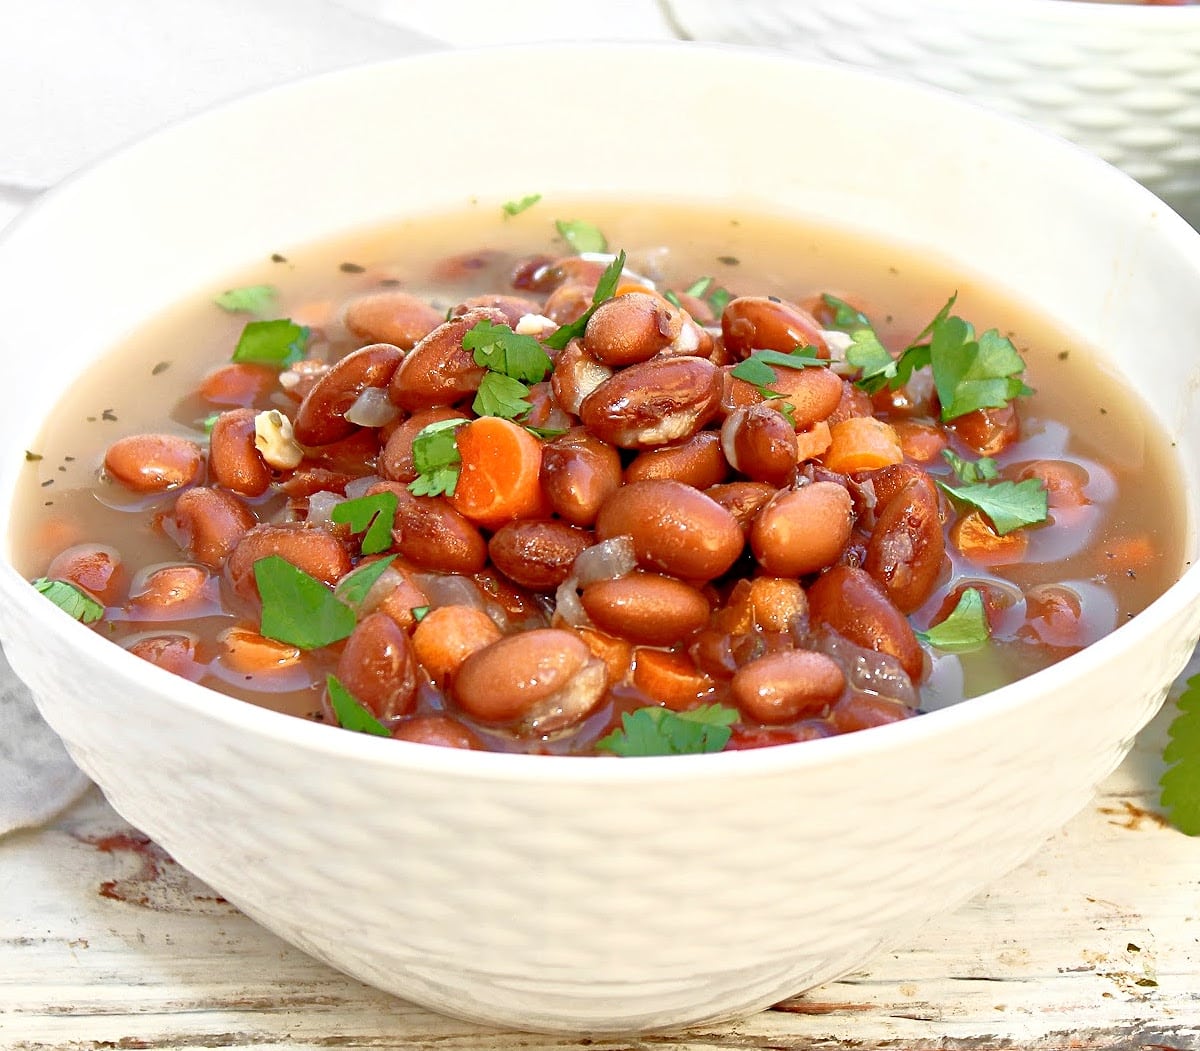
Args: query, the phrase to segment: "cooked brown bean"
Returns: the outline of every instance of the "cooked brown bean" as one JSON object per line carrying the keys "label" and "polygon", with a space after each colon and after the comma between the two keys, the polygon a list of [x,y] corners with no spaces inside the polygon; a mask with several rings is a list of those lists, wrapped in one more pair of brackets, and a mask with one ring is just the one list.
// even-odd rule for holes
{"label": "cooked brown bean", "polygon": [[832,413],[827,417],[826,422],[832,427],[837,423],[849,418],[872,415],[872,403],[869,395],[848,380],[843,380],[842,385],[842,392],[840,400]]}
{"label": "cooked brown bean", "polygon": [[422,714],[407,717],[398,721],[392,731],[392,739],[428,745],[473,750],[484,750],[484,744],[474,732],[459,720],[440,714]]}
{"label": "cooked brown bean", "polygon": [[621,578],[596,582],[584,589],[581,598],[582,605],[595,626],[606,633],[647,645],[671,645],[684,641],[707,623],[710,610],[708,601],[699,590],[673,577],[641,571],[636,571]]}
{"label": "cooked brown bean", "polygon": [[185,491],[176,499],[171,515],[163,520],[164,530],[168,532],[190,558],[212,568],[219,568],[237,542],[258,521],[253,513],[233,492],[205,487],[197,487]]}
{"label": "cooked brown bean", "polygon": [[807,590],[810,620],[814,626],[825,626],[857,645],[894,656],[914,683],[922,679],[924,666],[923,652],[907,619],[890,600],[880,585],[863,570],[838,564],[821,575]]}
{"label": "cooked brown bean", "polygon": [[623,369],[601,384],[584,399],[580,409],[581,420],[598,438],[624,448],[648,448],[681,440],[694,434],[715,416],[720,408],[721,371],[704,358],[689,356],[656,358]]}
{"label": "cooked brown bean", "polygon": [[730,466],[721,447],[720,436],[716,431],[701,431],[682,442],[640,452],[626,467],[625,478],[630,482],[654,478],[675,480],[699,489],[706,489],[724,481],[730,473]]}
{"label": "cooked brown bean", "polygon": [[221,606],[216,581],[204,568],[194,565],[172,565],[159,568],[146,575],[143,581],[132,591],[127,609],[130,619],[143,620],[180,620],[219,613]]}
{"label": "cooked brown bean", "polygon": [[300,523],[260,524],[248,531],[237,543],[226,560],[225,575],[235,593],[245,600],[255,603],[259,598],[254,572],[254,563],[270,555],[277,555],[331,587],[351,569],[351,560],[345,547],[339,539],[324,530],[307,527]]}
{"label": "cooked brown bean", "polygon": [[592,295],[596,288],[595,284],[585,285],[574,280],[559,286],[546,297],[546,301],[542,306],[542,314],[558,325],[568,325],[582,317],[592,304]]}
{"label": "cooked brown bean", "polygon": [[593,656],[586,645],[573,633],[557,629],[537,629],[502,639],[473,653],[463,663],[452,680],[453,698],[464,711],[482,721],[495,724],[520,724],[523,729],[547,732],[580,720],[602,696],[607,680],[604,663]]}
{"label": "cooked brown bean", "polygon": [[733,676],[730,686],[733,699],[741,711],[750,718],[766,724],[786,723],[802,717],[819,714],[839,698],[846,686],[845,674],[837,662],[824,653],[804,650],[792,650],[767,654],[741,667]]}
{"label": "cooked brown bean", "polygon": [[122,557],[116,548],[108,545],[89,543],[82,543],[67,548],[54,557],[49,564],[44,575],[48,578],[66,581],[86,591],[104,605],[115,605],[122,599],[127,582],[127,575],[123,567]]}
{"label": "cooked brown bean", "polygon": [[199,479],[203,465],[203,453],[198,444],[185,438],[169,434],[140,434],[121,438],[108,447],[104,459],[104,468],[108,476],[130,491],[144,494],[164,492],[194,483]]}
{"label": "cooked brown bean", "polygon": [[303,444],[313,446],[327,445],[351,435],[358,427],[345,418],[345,414],[368,387],[386,388],[403,357],[402,351],[389,343],[376,343],[351,352],[335,363],[304,398],[296,412],[293,425],[296,440]]}
{"label": "cooked brown bean", "polygon": [[196,682],[204,675],[204,669],[196,660],[196,637],[182,631],[141,636],[126,646],[129,652],[171,673]]}
{"label": "cooked brown bean", "polygon": [[613,447],[595,437],[582,428],[577,428],[544,444],[539,478],[544,493],[555,513],[573,525],[586,527],[593,525],[602,503],[621,486],[621,463],[619,455]]}
{"label": "cooked brown bean", "polygon": [[698,489],[673,480],[649,479],[626,484],[611,495],[600,509],[596,524],[597,536],[603,540],[623,535],[631,536],[639,562],[646,567],[663,571],[688,580],[704,581],[714,579],[729,570],[744,549],[744,536],[732,514]]}
{"label": "cooked brown bean", "polygon": [[416,344],[395,370],[388,387],[391,400],[403,409],[415,411],[433,406],[452,405],[476,393],[486,369],[474,362],[473,352],[462,347],[465,333],[485,319],[495,324],[506,324],[506,317],[501,311],[487,308],[474,308],[463,315],[442,323]]}
{"label": "cooked brown bean", "polygon": [[463,516],[443,497],[414,496],[406,487],[398,483],[378,483],[367,490],[368,496],[386,490],[396,494],[398,503],[393,522],[393,536],[396,549],[416,566],[441,572],[471,574],[483,569],[487,561],[487,546],[480,530]]}
{"label": "cooked brown bean", "polygon": [[[397,583],[374,605],[374,610],[386,614],[401,628],[407,632],[411,632],[417,624],[415,610],[428,605],[429,600],[427,594],[417,585],[408,566],[401,564],[398,558],[390,565],[391,577]],[[365,558],[360,565],[366,563]]]}
{"label": "cooked brown bean", "polygon": [[771,297],[753,296],[741,296],[730,300],[726,305],[720,322],[725,345],[737,358],[745,358],[755,349],[772,350],[788,353],[799,347],[813,347],[819,356],[828,357],[828,352],[820,326],[811,314],[798,305]]}
{"label": "cooked brown bean", "polygon": [[377,612],[368,615],[360,621],[346,641],[336,667],[337,678],[350,693],[378,719],[389,720],[408,713],[416,702],[417,674],[408,635],[385,613]]}
{"label": "cooked brown bean", "polygon": [[758,405],[734,410],[724,421],[720,434],[721,447],[726,459],[733,468],[751,479],[779,486],[787,483],[796,470],[798,449],[795,429],[780,411],[768,401]]}
{"label": "cooked brown bean", "polygon": [[218,639],[222,647],[221,660],[224,665],[236,672],[247,675],[269,674],[273,672],[283,672],[298,666],[303,662],[303,652],[298,646],[265,637],[251,628],[244,626],[235,626],[223,632]]}
{"label": "cooked brown bean", "polygon": [[458,605],[446,605],[429,611],[417,625],[412,637],[413,649],[417,660],[435,682],[441,684],[448,680],[470,654],[502,638],[499,628],[482,610],[472,606]]}
{"label": "cooked brown bean", "polygon": [[[507,325],[514,328],[524,316],[531,315],[538,315],[542,313],[542,307],[538,302],[525,297],[503,294],[483,294],[467,298],[452,308],[451,317],[460,316],[476,308],[486,308],[499,311],[505,316]],[[442,320],[439,316],[438,321]]]}
{"label": "cooked brown bean", "polygon": [[522,520],[508,523],[498,529],[488,542],[488,552],[492,562],[500,572],[519,585],[536,590],[553,589],[565,581],[578,554],[596,541],[591,532],[554,520]]}
{"label": "cooked brown bean", "polygon": [[248,408],[238,408],[221,413],[214,422],[210,436],[210,472],[217,485],[245,496],[256,497],[265,493],[272,481],[272,472],[256,445],[255,410]]}
{"label": "cooked brown bean", "polygon": [[749,582],[747,600],[753,622],[761,631],[781,633],[790,631],[796,622],[807,615],[807,599],[801,585],[794,579],[771,577],[756,577]]}
{"label": "cooked brown bean", "polygon": [[428,425],[450,419],[467,419],[466,414],[446,406],[416,411],[391,432],[378,458],[377,464],[380,475],[389,480],[408,483],[416,479],[418,473],[413,460],[413,442],[417,434]]}
{"label": "cooked brown bean", "polygon": [[267,394],[278,384],[279,371],[268,366],[249,363],[228,362],[209,372],[201,382],[197,392],[200,398],[212,405],[248,407]]}
{"label": "cooked brown bean", "polygon": [[952,420],[948,426],[962,441],[981,456],[994,457],[1020,438],[1020,426],[1015,400],[1000,408],[978,409]]}
{"label": "cooked brown bean", "polygon": [[366,295],[352,301],[347,305],[343,318],[345,326],[353,335],[367,343],[385,343],[406,350],[410,349],[443,321],[443,314],[415,295],[399,290],[387,290]]}
{"label": "cooked brown bean", "polygon": [[828,719],[836,733],[849,733],[902,720],[913,716],[914,711],[895,701],[868,694],[850,692],[833,706]]}
{"label": "cooked brown bean", "polygon": [[[610,366],[624,366],[646,361],[673,345],[684,330],[684,312],[654,295],[642,292],[628,292],[601,303],[588,321],[583,339],[584,348],[597,360]],[[695,353],[696,345],[688,352]]]}
{"label": "cooked brown bean", "polygon": [[1016,478],[1018,482],[1032,478],[1039,480],[1046,490],[1048,507],[1054,509],[1079,507],[1092,502],[1085,493],[1091,477],[1083,465],[1071,461],[1050,459],[1041,459],[1026,464],[1017,471]]}
{"label": "cooked brown bean", "polygon": [[573,340],[557,357],[550,381],[555,397],[562,408],[574,415],[578,415],[584,399],[602,383],[614,375],[612,368],[597,361],[578,340]]}
{"label": "cooked brown bean", "polygon": [[753,522],[759,511],[777,492],[776,487],[763,482],[735,481],[705,488],[705,493],[721,506],[731,513],[747,538]]}
{"label": "cooked brown bean", "polygon": [[783,401],[790,405],[795,431],[806,431],[816,423],[829,419],[841,402],[844,393],[843,382],[839,376],[827,368],[811,367],[796,369],[775,367],[776,379],[766,387],[780,395]]}
{"label": "cooked brown bean", "polygon": [[763,568],[772,575],[796,577],[812,573],[831,565],[837,560],[849,540],[854,519],[851,499],[845,487],[833,482],[820,481],[777,494],[760,510],[751,527],[750,542],[755,557]]}
{"label": "cooked brown bean", "polygon": [[885,590],[895,605],[904,613],[911,613],[928,599],[946,566],[945,545],[938,499],[932,482],[924,478],[912,480],[877,510],[877,517],[862,566]]}

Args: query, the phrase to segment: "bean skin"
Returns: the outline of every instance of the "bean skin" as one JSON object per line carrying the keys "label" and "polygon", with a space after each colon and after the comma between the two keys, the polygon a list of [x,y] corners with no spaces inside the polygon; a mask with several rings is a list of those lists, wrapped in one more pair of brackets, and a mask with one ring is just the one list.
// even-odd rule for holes
{"label": "bean skin", "polygon": [[849,540],[854,519],[851,498],[845,487],[833,482],[813,482],[799,489],[780,492],[760,510],[751,527],[750,544],[756,559],[767,572],[775,576],[796,577],[812,573],[831,565],[838,559]]}
{"label": "bean skin", "polygon": [[857,645],[894,656],[914,683],[923,678],[924,654],[907,619],[895,606],[879,584],[863,570],[838,564],[821,575],[807,590],[810,620],[814,626],[825,626]]}
{"label": "bean skin", "polygon": [[582,428],[577,428],[544,444],[539,477],[543,492],[555,513],[572,525],[588,527],[593,524],[604,501],[620,487],[622,475],[620,457],[613,447],[593,436]]}
{"label": "bean skin", "polygon": [[417,625],[413,635],[413,648],[417,659],[435,683],[446,683],[470,654],[501,639],[501,632],[492,620],[481,610],[471,606],[451,605],[432,609]]}
{"label": "bean skin", "polygon": [[699,590],[673,577],[638,570],[621,578],[596,582],[585,588],[580,599],[584,609],[597,628],[609,634],[647,645],[673,645],[686,639],[707,624],[710,610],[708,601]]}
{"label": "bean skin", "polygon": [[332,587],[351,569],[350,556],[341,541],[331,534],[320,529],[309,528],[299,523],[281,524],[263,524],[253,527],[239,540],[226,561],[225,575],[234,592],[245,601],[255,603],[260,600],[254,573],[254,563],[270,555],[278,555],[310,575]]}
{"label": "bean skin", "polygon": [[912,480],[881,507],[871,535],[862,567],[885,589],[891,599],[902,612],[911,613],[929,599],[946,563],[945,547],[938,497],[931,481],[925,478]]}
{"label": "bean skin", "polygon": [[524,316],[541,314],[541,305],[536,301],[525,297],[503,294],[484,294],[468,298],[451,309],[451,317],[460,316],[475,308],[485,308],[499,311],[505,316],[507,324],[514,328]]}
{"label": "bean skin", "polygon": [[631,482],[651,478],[672,479],[699,489],[705,489],[723,482],[729,476],[730,466],[721,448],[720,436],[716,431],[702,431],[679,443],[647,450],[640,453],[630,462],[625,472],[625,479]]}
{"label": "bean skin", "polygon": [[776,379],[766,387],[777,393],[790,405],[796,431],[807,430],[817,423],[829,419],[841,402],[844,390],[841,378],[827,368],[809,367],[801,369],[775,368]]}
{"label": "bean skin", "polygon": [[755,517],[759,511],[777,492],[777,488],[764,482],[734,481],[709,487],[704,490],[707,495],[732,514],[747,539]]}
{"label": "bean skin", "polygon": [[979,409],[956,418],[947,425],[966,445],[981,456],[994,457],[1020,438],[1020,424],[1015,401],[998,408]]}
{"label": "bean skin", "polygon": [[797,305],[769,297],[743,296],[730,300],[726,305],[720,322],[725,346],[738,358],[746,358],[754,349],[771,350],[788,353],[799,347],[812,347],[819,357],[829,357],[820,326],[810,313]]}
{"label": "bean skin", "polygon": [[414,743],[470,750],[484,750],[484,746],[478,735],[459,720],[440,714],[422,714],[407,717],[398,721],[392,731],[392,739]]}
{"label": "bean skin", "polygon": [[135,620],[180,620],[216,614],[221,611],[216,581],[204,567],[193,565],[171,565],[161,567],[148,574],[143,583],[131,596],[127,609],[128,617]]}
{"label": "bean skin", "polygon": [[385,482],[376,484],[367,490],[367,496],[388,490],[396,495],[398,502],[393,521],[393,537],[396,548],[416,566],[441,572],[471,574],[481,571],[487,563],[487,545],[480,530],[463,516],[443,497],[414,496],[403,484]]}
{"label": "bean skin", "polygon": [[45,574],[46,578],[66,581],[84,590],[103,605],[115,605],[120,601],[128,581],[121,556],[117,549],[108,545],[84,543],[67,548],[54,557],[49,564]]}
{"label": "bean skin", "polygon": [[600,509],[596,524],[596,533],[602,541],[626,534],[631,537],[639,562],[644,566],[690,580],[712,580],[730,569],[744,549],[744,536],[734,516],[723,507],[697,489],[674,480],[648,479],[627,484],[612,494]]}
{"label": "bean skin", "polygon": [[343,322],[351,334],[367,343],[379,343],[390,344],[403,350],[410,349],[443,321],[443,315],[419,297],[400,290],[387,290],[363,296],[352,301],[346,306]]}
{"label": "bean skin", "polygon": [[500,572],[519,585],[535,590],[551,590],[566,580],[576,557],[596,540],[591,532],[554,520],[523,520],[508,523],[497,530],[488,542],[488,552],[492,562]]}
{"label": "bean skin", "polygon": [[219,568],[242,536],[258,522],[254,514],[233,492],[205,487],[197,487],[185,491],[176,500],[170,518],[163,521],[164,528],[176,541],[188,557],[211,568]]}
{"label": "bean skin", "polygon": [[578,415],[584,399],[604,382],[613,376],[614,370],[607,365],[601,363],[585,349],[581,341],[573,340],[557,357],[550,380],[551,388],[559,405],[570,414]]}
{"label": "bean skin", "polygon": [[247,408],[240,408],[220,413],[213,425],[210,436],[210,471],[216,484],[241,495],[251,497],[261,496],[270,486],[273,474],[256,445],[255,410]]}
{"label": "bean skin", "polygon": [[474,308],[463,315],[442,323],[416,344],[407,354],[393,373],[388,388],[391,401],[402,408],[413,412],[433,406],[452,405],[465,400],[476,392],[487,369],[474,363],[473,351],[463,348],[463,339],[466,333],[480,322],[486,320],[496,324],[507,324],[507,319],[501,311],[488,308]]}
{"label": "bean skin", "polygon": [[726,459],[733,468],[751,479],[778,486],[786,484],[794,473],[797,465],[798,451],[795,428],[780,412],[767,402],[747,408],[737,409],[726,417],[720,432],[721,445]]}
{"label": "bean skin", "polygon": [[192,484],[199,479],[203,466],[203,454],[199,445],[185,438],[169,434],[138,434],[119,439],[107,449],[104,460],[104,469],[108,476],[130,491],[143,494],[160,493]]}
{"label": "bean skin", "polygon": [[802,717],[819,714],[840,697],[846,685],[845,675],[840,665],[825,653],[803,650],[793,650],[767,654],[743,666],[734,674],[730,687],[734,702],[750,718],[765,724],[783,724]]}
{"label": "bean skin", "polygon": [[345,418],[345,413],[368,387],[386,388],[404,356],[396,346],[385,343],[376,343],[356,350],[337,361],[305,396],[296,412],[293,424],[296,441],[309,446],[327,445],[349,436],[357,430],[357,426]]}
{"label": "bean skin", "polygon": [[417,675],[408,635],[385,613],[375,612],[362,619],[347,640],[338,660],[336,674],[343,686],[378,719],[390,720],[410,712],[416,699]]}

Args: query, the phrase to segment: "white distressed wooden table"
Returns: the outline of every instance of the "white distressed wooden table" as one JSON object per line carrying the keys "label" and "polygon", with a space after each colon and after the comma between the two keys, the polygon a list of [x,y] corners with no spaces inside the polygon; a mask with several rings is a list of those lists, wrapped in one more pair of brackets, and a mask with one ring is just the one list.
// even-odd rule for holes
{"label": "white distressed wooden table", "polygon": [[[505,1033],[439,1017],[362,985],[304,956],[244,917],[123,821],[94,789],[46,828],[0,838],[0,1050],[240,1049],[423,1048],[457,1051],[672,1049],[679,1051],[898,1049],[905,1051],[1198,1051],[1200,1047],[1200,841],[1166,828],[1154,809],[1169,708],[1143,733],[1130,757],[1092,804],[1025,865],[917,937],[841,980],[739,1023],[625,1040],[585,1040]],[[21,201],[0,189],[0,226]]]}

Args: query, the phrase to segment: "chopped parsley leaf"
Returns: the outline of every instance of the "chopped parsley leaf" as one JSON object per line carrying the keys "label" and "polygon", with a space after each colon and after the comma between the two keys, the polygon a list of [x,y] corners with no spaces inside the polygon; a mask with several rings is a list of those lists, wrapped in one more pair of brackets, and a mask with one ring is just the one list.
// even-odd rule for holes
{"label": "chopped parsley leaf", "polygon": [[715,281],[712,277],[706,276],[700,278],[691,285],[685,290],[685,294],[698,298],[704,298]]}
{"label": "chopped parsley leaf", "polygon": [[414,607],[410,610],[415,622],[419,623],[428,615],[431,610],[431,605],[421,605],[423,606]]}
{"label": "chopped parsley leaf", "polygon": [[43,578],[38,578],[32,582],[33,588],[75,619],[86,624],[92,624],[104,616],[104,606],[87,593],[75,585],[64,580]]}
{"label": "chopped parsley leaf", "polygon": [[287,319],[249,322],[243,330],[231,359],[233,362],[261,364],[283,368],[287,368],[303,358],[310,331],[307,327],[298,325]]}
{"label": "chopped parsley leaf", "polygon": [[938,485],[952,498],[977,508],[987,516],[997,534],[1002,536],[1019,528],[1044,522],[1047,518],[1048,506],[1046,489],[1040,479],[1031,478],[1017,483],[1006,481],[975,484],[955,488],[938,481]]}
{"label": "chopped parsley leaf", "polygon": [[489,371],[484,375],[472,404],[473,411],[479,416],[495,416],[507,419],[514,419],[530,411],[532,404],[528,399],[530,392],[529,387],[520,381],[503,374]]}
{"label": "chopped parsley leaf", "polygon": [[570,340],[582,336],[591,317],[597,306],[614,296],[626,261],[626,253],[622,249],[602,274],[593,295],[591,306],[575,321],[562,326],[554,332],[543,342],[552,349],[560,350],[566,347]]}
{"label": "chopped parsley leaf", "polygon": [[360,548],[363,554],[373,554],[388,550],[392,545],[392,526],[398,502],[395,492],[384,491],[344,501],[335,505],[331,513],[333,523],[348,524],[354,533],[364,533]]}
{"label": "chopped parsley leaf", "polygon": [[517,334],[506,324],[497,325],[488,320],[481,320],[463,335],[463,348],[472,351],[475,363],[490,370],[527,383],[541,382],[552,367],[551,359],[537,339],[532,336]]}
{"label": "chopped parsley leaf", "polygon": [[806,352],[808,348],[799,348],[788,354],[772,350],[757,350],[730,370],[730,374],[756,386],[765,397],[778,397],[778,393],[765,389],[777,380],[776,367],[799,369],[810,367],[827,367],[829,362]]}
{"label": "chopped parsley leaf", "polygon": [[689,711],[675,712],[661,707],[647,707],[622,714],[622,726],[598,741],[596,747],[624,757],[688,754],[720,751],[732,736],[730,728],[739,718],[737,711],[718,704],[712,704]]}
{"label": "chopped parsley leaf", "polygon": [[542,199],[541,193],[536,193],[525,196],[518,200],[506,202],[501,208],[506,216],[515,216],[527,210]]}
{"label": "chopped parsley leaf", "polygon": [[274,285],[261,284],[230,289],[215,297],[214,302],[226,312],[236,313],[262,314],[272,305],[278,293]]}
{"label": "chopped parsley leaf", "polygon": [[334,590],[334,596],[357,611],[370,590],[396,558],[396,555],[390,555],[384,558],[359,566],[339,580]]}
{"label": "chopped parsley leaf", "polygon": [[254,562],[254,575],[262,601],[261,633],[267,637],[305,649],[315,649],[348,637],[355,627],[356,617],[353,610],[338,599],[329,587],[278,555],[270,555]]}
{"label": "chopped parsley leaf", "polygon": [[716,317],[720,318],[729,302],[733,297],[732,293],[723,288],[717,288],[706,299],[713,311]]}
{"label": "chopped parsley leaf", "polygon": [[974,484],[995,480],[998,476],[998,468],[993,458],[984,457],[974,461],[967,460],[959,456],[949,449],[943,449],[942,455],[952,469],[959,480],[968,484]]}
{"label": "chopped parsley leaf", "polygon": [[965,652],[979,648],[989,640],[990,634],[981,592],[975,588],[967,588],[962,592],[955,607],[946,618],[926,631],[915,632],[919,639],[941,650],[949,652]]}
{"label": "chopped parsley leaf", "polygon": [[380,736],[390,737],[391,733],[345,687],[333,674],[328,674],[326,681],[327,691],[331,706],[340,726],[345,729]]}
{"label": "chopped parsley leaf", "polygon": [[580,220],[556,220],[555,225],[557,230],[575,252],[580,253],[598,252],[602,253],[607,251],[607,240],[601,231],[593,224]]}
{"label": "chopped parsley leaf", "polygon": [[414,495],[421,496],[452,495],[457,483],[461,461],[457,446],[455,432],[467,420],[453,419],[432,423],[423,428],[413,439],[413,458],[418,477],[407,486]]}

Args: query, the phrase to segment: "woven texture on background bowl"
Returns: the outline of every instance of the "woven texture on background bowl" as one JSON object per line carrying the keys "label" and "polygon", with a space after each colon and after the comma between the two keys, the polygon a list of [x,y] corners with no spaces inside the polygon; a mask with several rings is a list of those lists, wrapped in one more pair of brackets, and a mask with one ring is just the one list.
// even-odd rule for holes
{"label": "woven texture on background bowl", "polygon": [[[1158,706],[1200,635],[1197,569],[1106,640],[1022,682],[941,712],[844,737],[742,753],[622,760],[481,754],[388,741],[295,720],[205,690],[136,659],[45,602],[7,563],[0,567],[0,621],[5,649],[51,723],[119,812],[237,906],[289,941],[357,977],[441,1012],[522,1029],[606,1033],[661,1028],[746,1013],[850,970],[1014,867],[1084,805]],[[1195,358],[1179,352],[1179,334],[1200,331],[1200,236],[1127,177],[1073,146],[943,93],[859,71],[727,48],[582,46],[443,53],[340,73],[254,96],[163,132],[54,191],[0,242],[0,280],[8,305],[0,340],[6,390],[19,393],[3,416],[0,520],[8,521],[23,457],[65,385],[148,315],[270,253],[401,216],[515,199],[527,194],[705,201],[834,222],[955,261],[1074,330],[1154,409],[1177,443],[1190,514],[1197,504],[1200,434]],[[769,142],[770,163],[749,163],[714,130],[736,125],[744,143]],[[86,323],[41,353],[65,302]],[[320,150],[279,149],[281,140],[320,143]],[[1195,521],[1188,522],[1187,554],[1195,559]]]}
{"label": "woven texture on background bowl", "polygon": [[999,110],[1033,121],[1097,153],[1147,186],[1195,225],[1200,225],[1200,6],[1163,7],[1124,3],[1093,3],[1080,0],[744,0],[665,0],[664,4],[680,33],[695,40],[724,41],[781,48],[804,58],[834,60],[898,75],[960,93]]}

